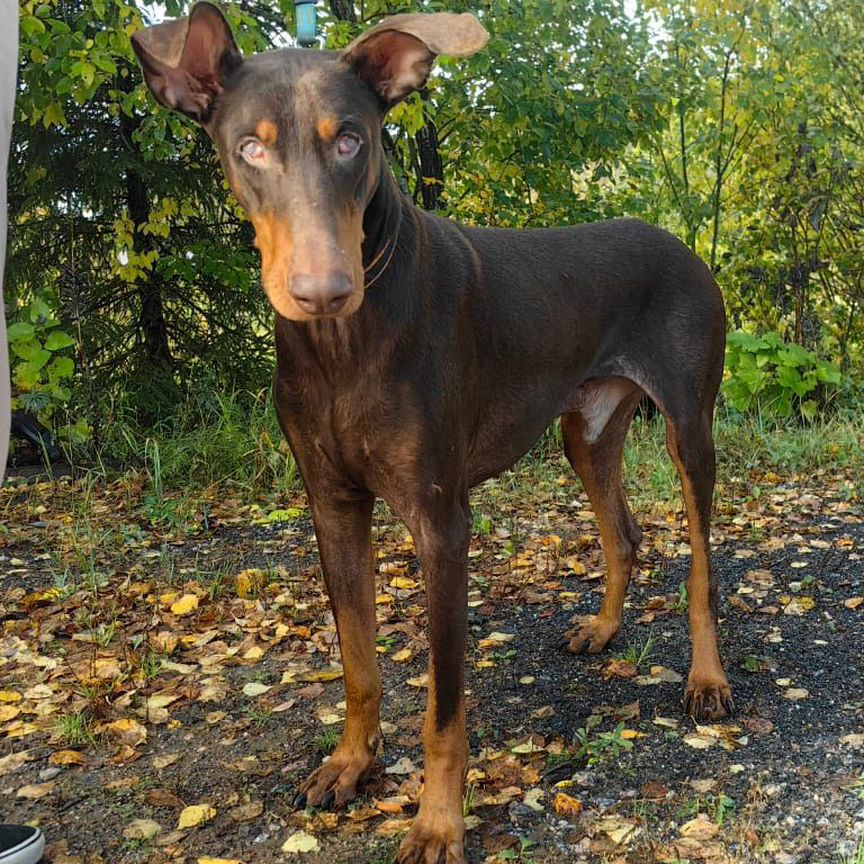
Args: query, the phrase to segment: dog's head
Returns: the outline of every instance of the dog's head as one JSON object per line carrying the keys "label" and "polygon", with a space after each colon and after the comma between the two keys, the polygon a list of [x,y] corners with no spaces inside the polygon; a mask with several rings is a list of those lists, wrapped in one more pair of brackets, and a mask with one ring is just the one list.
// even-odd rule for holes
{"label": "dog's head", "polygon": [[151,93],[163,105],[200,121],[216,144],[228,182],[252,221],[262,259],[262,283],[276,313],[293,320],[348,316],[358,309],[364,297],[363,214],[378,184],[381,167],[381,123],[388,109],[425,84],[437,55],[467,56],[481,49],[488,38],[485,30],[471,14],[403,14],[386,19],[339,52],[284,49],[243,58],[219,8],[204,1],[195,5],[188,17],[152,26],[131,37]]}

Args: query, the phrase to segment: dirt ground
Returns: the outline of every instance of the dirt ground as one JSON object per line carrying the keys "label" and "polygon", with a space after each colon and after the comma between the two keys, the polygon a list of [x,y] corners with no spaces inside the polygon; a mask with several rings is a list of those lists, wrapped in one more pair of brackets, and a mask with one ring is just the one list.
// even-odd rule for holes
{"label": "dirt ground", "polygon": [[[390,862],[415,810],[423,763],[420,747],[426,653],[422,580],[409,536],[383,509],[377,522],[380,663],[384,680],[384,751],[363,795],[348,813],[294,812],[292,791],[334,745],[345,713],[339,659],[304,500],[252,503],[218,496],[154,500],[141,477],[111,483],[59,481],[0,491],[0,716],[0,819],[39,823],[50,839],[47,860],[61,864],[159,862]],[[724,722],[700,727],[680,712],[689,659],[685,582],[689,558],[683,514],[674,506],[638,514],[646,532],[622,630],[612,649],[597,657],[571,656],[560,641],[573,616],[597,611],[602,589],[602,562],[592,514],[579,484],[566,478],[533,484],[499,481],[477,495],[471,560],[468,693],[471,766],[466,803],[470,862],[772,862],[794,864],[852,861],[864,831],[864,508],[841,477],[747,477],[721,491],[713,536],[720,579],[722,650],[735,695],[736,713]]]}

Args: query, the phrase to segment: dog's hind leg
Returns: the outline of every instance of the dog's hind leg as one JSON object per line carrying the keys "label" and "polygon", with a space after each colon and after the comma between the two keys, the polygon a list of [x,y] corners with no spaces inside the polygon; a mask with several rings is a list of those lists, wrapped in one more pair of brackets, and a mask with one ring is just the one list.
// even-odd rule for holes
{"label": "dog's hind leg", "polygon": [[691,567],[688,585],[689,610],[692,644],[692,661],[685,697],[685,710],[698,719],[715,719],[723,716],[733,708],[731,689],[723,668],[717,643],[716,622],[718,588],[710,553],[710,522],[715,476],[715,452],[711,427],[713,411],[709,408],[697,413],[687,413],[677,417],[667,415],[667,447],[681,478],[689,526],[691,549]]}
{"label": "dog's hind leg", "polygon": [[600,651],[610,642],[620,629],[624,601],[636,550],[641,540],[641,532],[628,506],[623,489],[621,467],[624,442],[643,391],[639,386],[624,378],[607,378],[588,382],[582,389],[579,410],[563,414],[561,420],[565,454],[582,481],[598,520],[607,570],[605,593],[600,612],[566,634],[569,650],[575,653]]}

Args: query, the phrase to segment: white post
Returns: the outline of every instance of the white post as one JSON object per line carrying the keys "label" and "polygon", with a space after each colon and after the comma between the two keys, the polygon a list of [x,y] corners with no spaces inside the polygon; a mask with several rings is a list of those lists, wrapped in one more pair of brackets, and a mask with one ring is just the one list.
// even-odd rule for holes
{"label": "white post", "polygon": [[0,485],[4,476],[9,445],[11,418],[11,389],[4,303],[3,298],[3,279],[6,254],[7,225],[8,221],[6,177],[12,126],[18,56],[18,0],[0,0]]}

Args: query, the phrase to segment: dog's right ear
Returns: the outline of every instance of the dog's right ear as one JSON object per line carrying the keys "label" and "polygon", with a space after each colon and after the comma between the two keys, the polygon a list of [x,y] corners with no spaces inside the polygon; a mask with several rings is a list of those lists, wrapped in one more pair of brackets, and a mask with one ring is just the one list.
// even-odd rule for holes
{"label": "dog's right ear", "polygon": [[132,44],[143,70],[146,82],[157,101],[164,106],[181,112],[203,123],[207,121],[215,98],[223,90],[226,77],[242,63],[242,58],[226,19],[216,6],[208,2],[200,2],[193,7],[188,17],[174,20],[152,26],[132,35]]}

